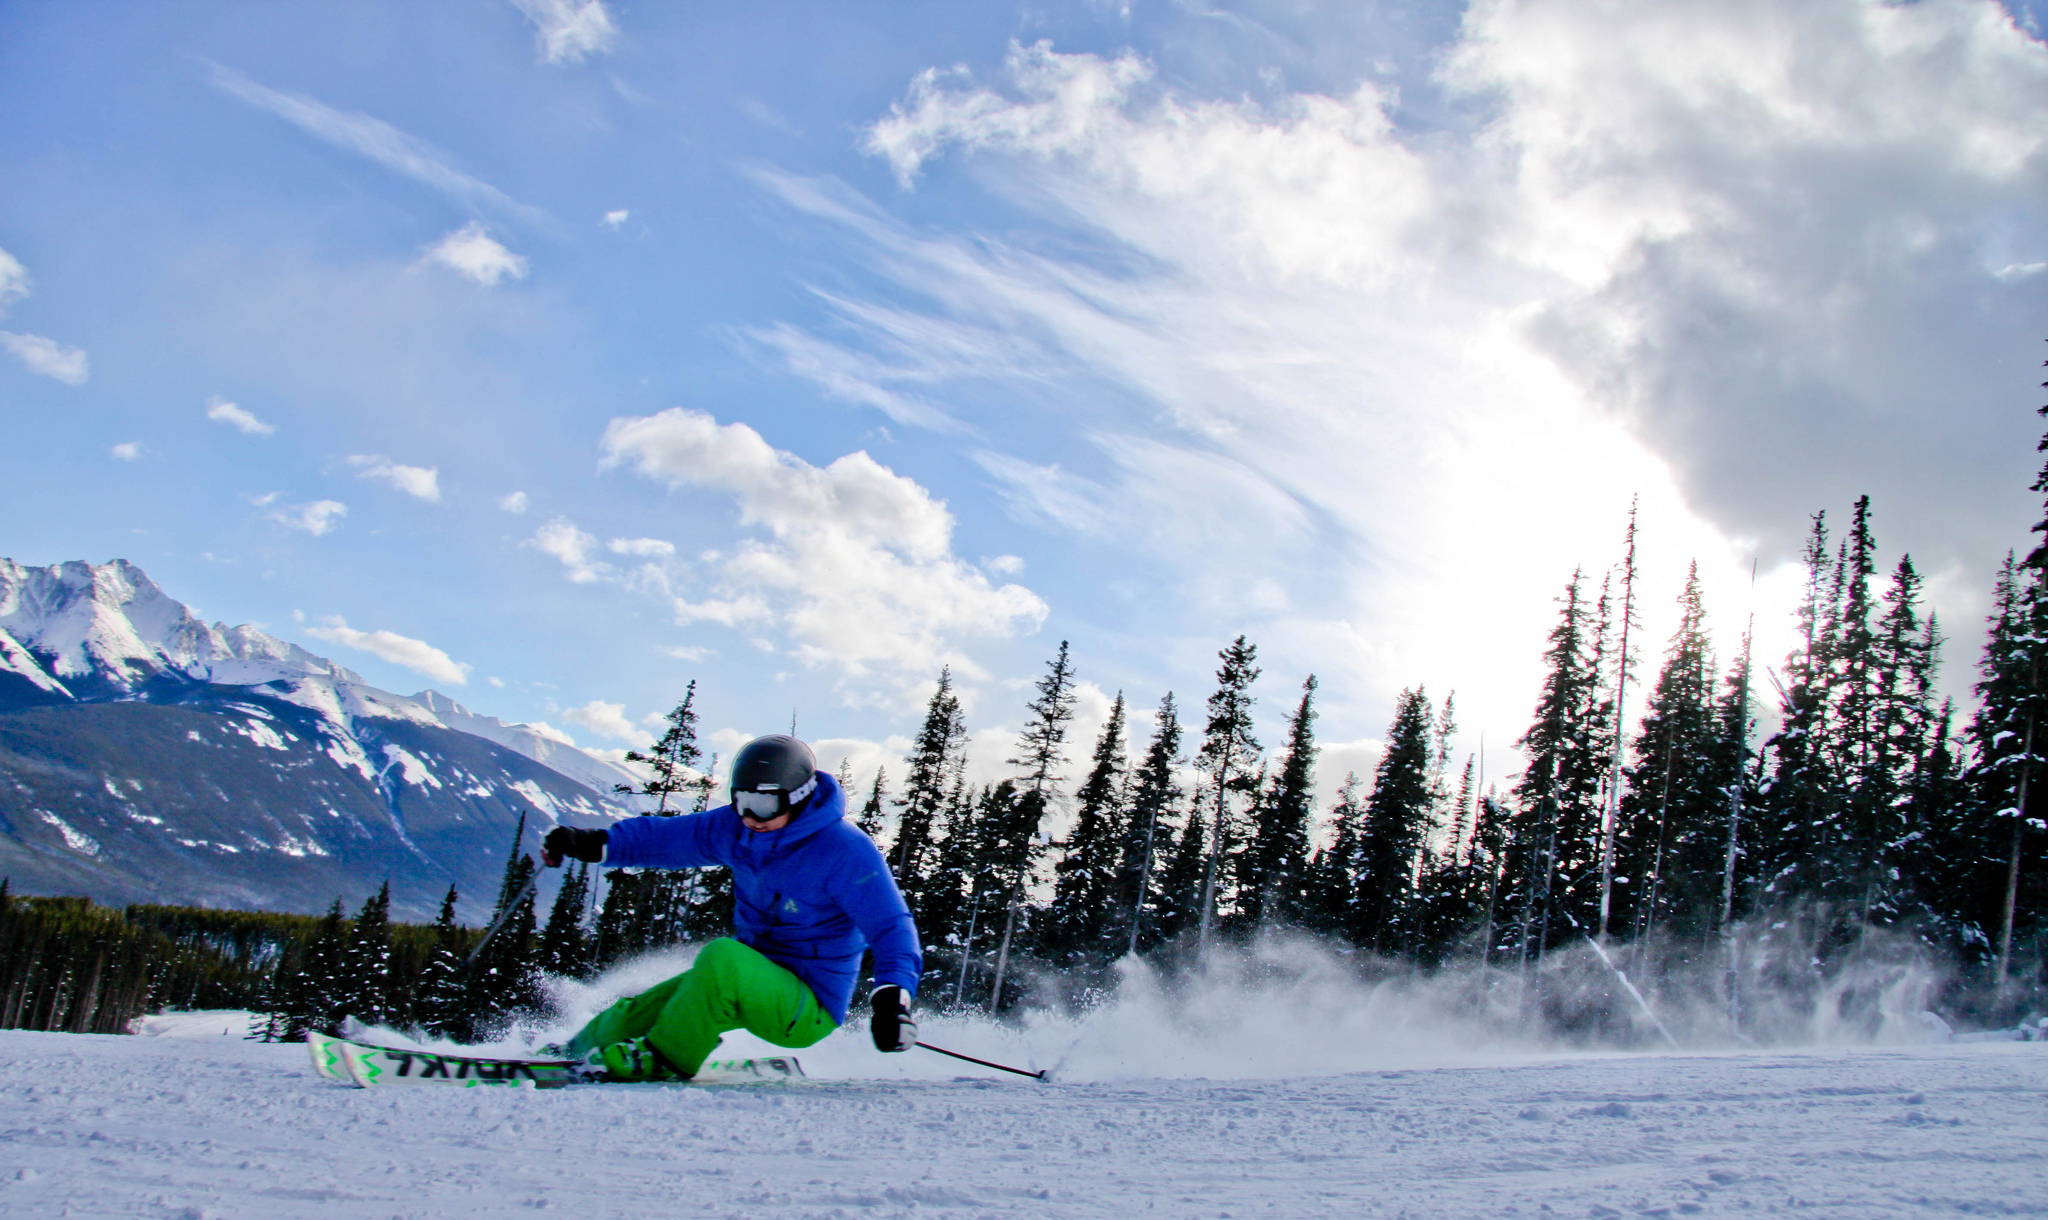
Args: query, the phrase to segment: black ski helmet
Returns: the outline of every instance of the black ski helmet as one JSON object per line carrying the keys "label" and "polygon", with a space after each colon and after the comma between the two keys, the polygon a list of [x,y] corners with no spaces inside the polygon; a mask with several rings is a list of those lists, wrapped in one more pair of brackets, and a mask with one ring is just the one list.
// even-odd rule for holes
{"label": "black ski helmet", "polygon": [[734,757],[731,773],[732,792],[774,792],[781,796],[781,808],[786,812],[798,808],[815,790],[816,762],[814,753],[807,744],[791,735],[771,735],[757,738],[743,746]]}

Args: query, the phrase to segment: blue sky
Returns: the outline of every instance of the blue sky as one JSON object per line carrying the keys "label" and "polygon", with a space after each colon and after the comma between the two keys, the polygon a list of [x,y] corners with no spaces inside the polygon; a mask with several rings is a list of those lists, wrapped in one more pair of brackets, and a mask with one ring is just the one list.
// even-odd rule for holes
{"label": "blue sky", "polygon": [[984,768],[999,766],[1028,682],[1064,638],[1089,684],[1084,736],[1111,692],[1205,698],[1217,648],[1241,630],[1262,646],[1268,742],[1307,672],[1322,677],[1326,779],[1367,763],[1402,686],[1457,691],[1468,749],[1503,750],[1524,726],[1553,599],[1572,569],[1613,563],[1631,498],[1642,502],[1646,664],[1653,666],[1687,562],[1698,559],[1726,654],[1753,607],[1766,659],[1783,654],[1805,515],[1872,493],[1886,550],[1911,549],[1950,628],[1949,686],[1965,688],[1992,564],[2025,535],[2048,311],[2048,60],[2031,11],[1973,2],[1339,4],[616,4],[471,0],[437,5],[13,5],[0,12],[0,411],[0,553],[27,563],[128,557],[209,617],[261,623],[402,692],[433,684],[484,713],[555,724],[589,747],[621,748],[694,677],[721,743],[788,724],[867,766],[896,754],[941,663],[962,673]]}

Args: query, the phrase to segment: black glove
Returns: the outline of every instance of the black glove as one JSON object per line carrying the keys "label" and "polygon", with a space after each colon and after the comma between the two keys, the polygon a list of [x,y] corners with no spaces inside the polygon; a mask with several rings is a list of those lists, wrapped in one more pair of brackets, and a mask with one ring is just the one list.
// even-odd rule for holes
{"label": "black glove", "polygon": [[875,988],[871,997],[873,1012],[871,1023],[871,1033],[876,1048],[883,1052],[903,1052],[917,1044],[917,1027],[909,1012],[909,1001],[901,987],[896,985],[885,985]]}
{"label": "black glove", "polygon": [[603,829],[583,829],[557,825],[544,837],[542,847],[542,861],[548,867],[560,867],[565,856],[591,863],[599,863],[604,859],[609,833]]}

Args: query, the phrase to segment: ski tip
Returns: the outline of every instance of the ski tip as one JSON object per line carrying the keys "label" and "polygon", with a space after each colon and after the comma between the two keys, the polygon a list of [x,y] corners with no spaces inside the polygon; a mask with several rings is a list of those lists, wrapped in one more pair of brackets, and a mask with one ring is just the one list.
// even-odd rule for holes
{"label": "ski tip", "polygon": [[357,1083],[348,1069],[342,1049],[343,1043],[339,1040],[316,1031],[309,1031],[305,1039],[313,1068],[321,1078],[352,1085]]}

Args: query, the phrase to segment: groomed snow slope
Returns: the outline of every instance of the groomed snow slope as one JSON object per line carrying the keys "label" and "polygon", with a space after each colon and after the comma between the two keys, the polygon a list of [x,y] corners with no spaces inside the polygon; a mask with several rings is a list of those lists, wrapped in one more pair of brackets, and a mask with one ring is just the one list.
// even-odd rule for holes
{"label": "groomed snow slope", "polygon": [[[214,1032],[232,1025],[204,1018],[163,1023],[156,1038],[0,1033],[0,1215],[199,1218],[529,1216],[538,1208],[586,1217],[1087,1217],[1800,1215],[1849,1218],[2048,1214],[2048,1049],[2024,1043],[1710,1054],[1554,1057],[1295,1078],[1030,1081],[954,1075],[952,1062],[919,1052],[883,1060],[851,1029],[804,1055],[814,1081],[720,1089],[614,1085],[564,1091],[355,1089],[313,1078],[303,1047],[255,1044]],[[976,1029],[933,1021],[927,1036],[977,1046]]]}

